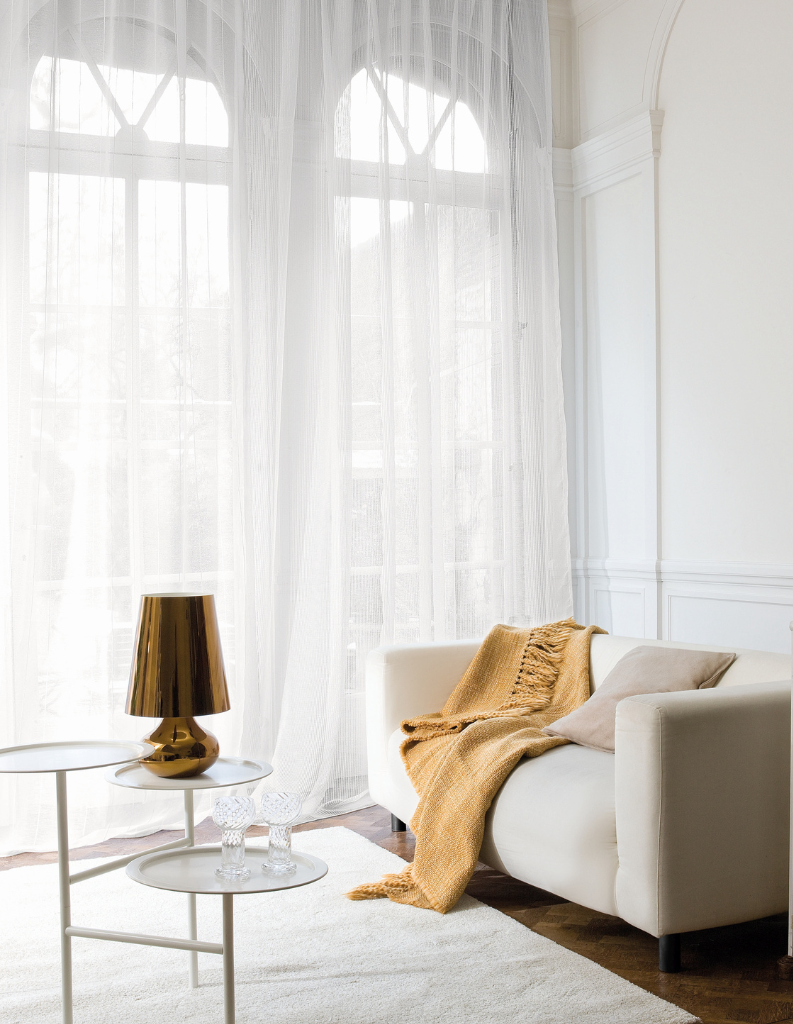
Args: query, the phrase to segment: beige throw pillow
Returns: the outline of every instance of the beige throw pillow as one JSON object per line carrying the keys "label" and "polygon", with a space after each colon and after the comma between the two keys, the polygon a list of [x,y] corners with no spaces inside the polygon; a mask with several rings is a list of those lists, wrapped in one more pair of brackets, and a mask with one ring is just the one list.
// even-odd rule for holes
{"label": "beige throw pillow", "polygon": [[640,646],[629,651],[617,664],[585,704],[543,729],[546,734],[566,738],[578,744],[596,749],[613,752],[615,748],[615,724],[617,703],[627,697],[635,695],[713,687],[736,658],[736,654],[647,646]]}

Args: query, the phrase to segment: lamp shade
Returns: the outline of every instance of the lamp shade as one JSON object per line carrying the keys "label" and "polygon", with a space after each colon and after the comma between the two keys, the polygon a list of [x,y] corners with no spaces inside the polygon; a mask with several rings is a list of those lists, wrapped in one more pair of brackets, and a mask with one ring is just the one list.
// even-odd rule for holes
{"label": "lamp shade", "polygon": [[156,594],[142,596],[126,706],[126,714],[144,717],[177,718],[226,712],[230,707],[214,599],[212,595]]}

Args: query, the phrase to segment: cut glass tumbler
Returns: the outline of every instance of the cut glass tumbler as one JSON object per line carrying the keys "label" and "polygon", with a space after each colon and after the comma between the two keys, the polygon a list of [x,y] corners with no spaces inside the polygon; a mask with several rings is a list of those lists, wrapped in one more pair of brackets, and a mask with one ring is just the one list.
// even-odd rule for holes
{"label": "cut glass tumbler", "polygon": [[262,865],[262,869],[266,874],[277,876],[293,874],[298,869],[291,855],[291,840],[292,826],[299,816],[301,809],[301,801],[298,795],[281,792],[264,794],[261,803],[261,820],[269,826],[269,849],[267,861]]}
{"label": "cut glass tumbler", "polygon": [[255,819],[255,803],[252,797],[225,796],[216,798],[213,808],[213,822],[222,830],[221,845],[221,866],[216,869],[216,875],[220,878],[232,881],[243,881],[250,878],[251,870],[245,867],[245,832]]}

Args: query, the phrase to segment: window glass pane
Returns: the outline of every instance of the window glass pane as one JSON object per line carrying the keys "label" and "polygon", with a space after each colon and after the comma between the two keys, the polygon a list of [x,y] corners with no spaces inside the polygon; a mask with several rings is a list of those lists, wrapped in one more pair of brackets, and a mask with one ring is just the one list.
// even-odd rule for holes
{"label": "window glass pane", "polygon": [[228,186],[216,185],[187,184],[186,189],[188,302],[193,307],[215,307],[229,305],[229,292],[228,208],[229,207]]}
{"label": "window glass pane", "polygon": [[448,442],[460,441],[487,442],[492,439],[493,414],[491,370],[492,330],[479,328],[471,329],[458,328],[452,331],[452,363],[443,367],[441,381],[442,417],[444,440]]}
{"label": "window glass pane", "polygon": [[481,131],[471,111],[465,104],[458,102],[452,114],[441,129],[434,147],[433,160],[435,168],[467,172],[480,173],[486,172],[486,147]]}
{"label": "window glass pane", "polygon": [[[228,116],[216,86],[210,82],[188,78],[185,84],[185,142],[192,145],[228,146]],[[147,135],[151,141],[180,142],[180,113],[178,81],[174,76],[166,87],[156,106],[144,126]]]}
{"label": "window glass pane", "polygon": [[124,531],[128,514],[127,467],[127,444],[90,439],[86,432],[66,439],[45,437],[34,452],[32,465],[36,482],[36,544],[33,552],[37,581],[79,580],[126,574],[129,570],[128,547],[113,542],[115,530]]}
{"label": "window glass pane", "polygon": [[[371,199],[352,197],[350,201],[350,242],[353,249],[364,246],[380,234],[380,201],[376,199]],[[392,229],[409,216],[409,205],[408,201],[392,200],[389,205],[390,209],[390,221]]]}
{"label": "window glass pane", "polygon": [[140,315],[139,338],[140,389],[144,412],[141,421],[141,434],[145,442],[159,441],[178,446],[186,428],[195,439],[204,442],[231,439],[231,373],[230,318],[227,311],[188,310],[186,317],[179,312],[145,312]]}
{"label": "window glass pane", "polygon": [[[350,117],[350,157],[355,160],[376,161],[380,160],[383,105],[377,91],[365,68],[352,78],[349,89]],[[405,164],[406,153],[392,122],[387,119],[388,162],[395,164]],[[337,138],[337,155],[345,155],[342,140]]]}
{"label": "window glass pane", "polygon": [[82,305],[107,305],[124,303],[124,179],[95,176],[32,172],[29,177],[29,274],[31,302]]}
{"label": "window glass pane", "polygon": [[180,110],[178,81],[174,76],[169,82],[151,114],[143,126],[148,138],[153,141],[179,143],[180,139]]}
{"label": "window glass pane", "polygon": [[227,306],[229,301],[228,186],[188,183],[185,188],[185,201],[187,214],[186,249],[187,295],[181,296],[182,275],[181,220],[182,188],[179,182],[143,181],[139,182],[139,296],[141,305],[176,308],[186,301],[191,308]]}
{"label": "window glass pane", "polygon": [[213,83],[188,78],[186,82],[185,101],[185,139],[188,144],[205,145],[224,147],[228,146],[228,119],[226,111],[217,89]]}
{"label": "window glass pane", "polygon": [[31,437],[38,443],[60,447],[83,443],[121,442],[126,436],[127,424],[126,395],[126,328],[123,310],[58,310],[48,307],[30,314]]}
{"label": "window glass pane", "polygon": [[156,578],[172,574],[175,582],[186,565],[196,572],[233,571],[233,552],[222,540],[233,535],[233,493],[231,447],[215,443],[203,445],[194,440],[189,422],[185,422],[184,445],[165,447],[143,446],[140,457],[142,554],[144,575]]}
{"label": "window glass pane", "polygon": [[500,244],[498,214],[494,211],[439,205],[435,213],[436,219],[440,308],[442,316],[451,321],[490,321],[500,316]]}
{"label": "window glass pane", "polygon": [[153,181],[142,180],[139,184],[138,209],[139,300],[142,305],[178,308],[180,304],[181,262],[181,185],[177,182]]}
{"label": "window glass pane", "polygon": [[84,62],[62,58],[54,60],[45,56],[39,61],[32,79],[30,98],[30,128],[45,130],[106,136],[113,136],[119,128],[119,124],[90,69]]}
{"label": "window glass pane", "polygon": [[[412,203],[394,199],[387,204],[378,200],[353,197],[349,202],[351,251],[352,299],[352,315],[381,315],[381,288],[386,288],[390,313],[398,317],[411,316],[415,294],[416,275],[421,273],[418,261],[422,259],[422,253],[415,243],[420,230],[411,221]],[[389,243],[385,248],[381,235],[387,206]],[[344,210],[344,204],[339,203],[339,209]]]}

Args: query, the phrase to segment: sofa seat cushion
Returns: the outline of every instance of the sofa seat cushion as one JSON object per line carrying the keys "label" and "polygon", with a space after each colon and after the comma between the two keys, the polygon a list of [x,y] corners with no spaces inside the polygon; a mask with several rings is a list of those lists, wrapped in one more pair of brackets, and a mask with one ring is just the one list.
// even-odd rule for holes
{"label": "sofa seat cushion", "polygon": [[[539,757],[521,760],[502,787],[487,814],[481,860],[492,867],[545,890],[604,913],[616,915],[615,886],[618,865],[616,833],[613,754],[570,744],[548,750]],[[400,757],[399,747],[404,735],[397,729],[388,740],[389,780],[408,821],[419,802]]]}
{"label": "sofa seat cushion", "polygon": [[532,885],[604,913],[617,915],[615,888],[618,865],[615,806],[614,754],[570,744],[549,750],[539,757],[521,761],[501,788],[488,813],[481,856],[484,862]]}

